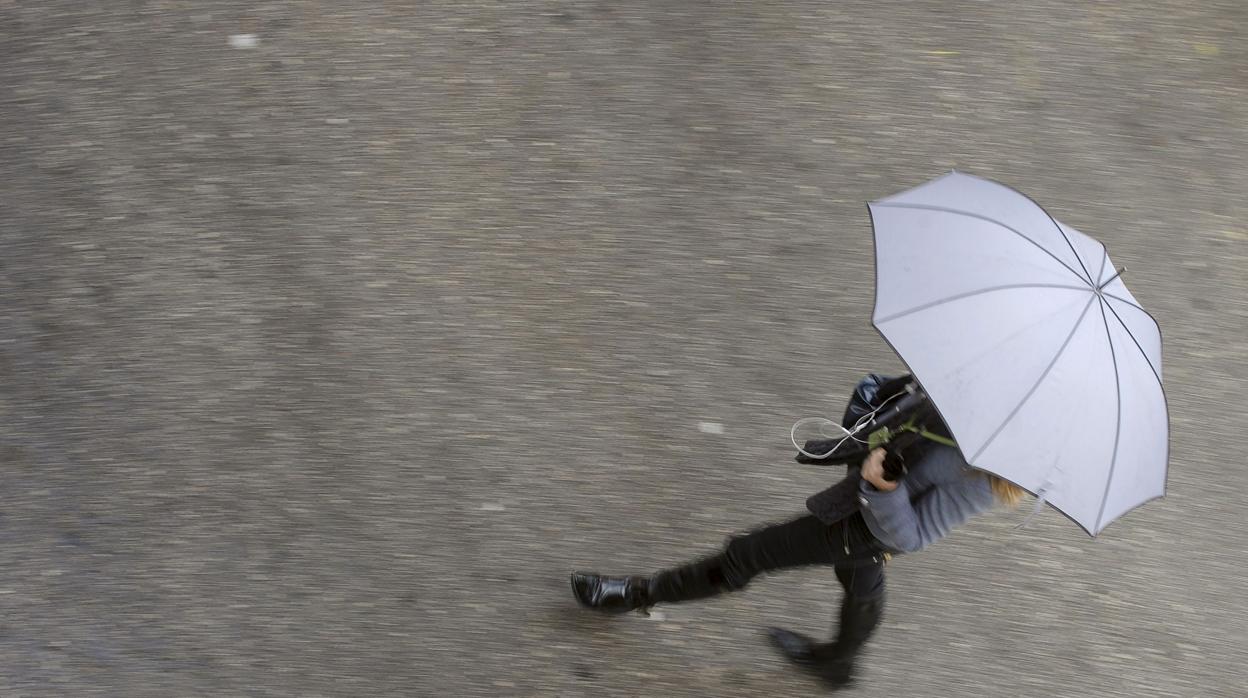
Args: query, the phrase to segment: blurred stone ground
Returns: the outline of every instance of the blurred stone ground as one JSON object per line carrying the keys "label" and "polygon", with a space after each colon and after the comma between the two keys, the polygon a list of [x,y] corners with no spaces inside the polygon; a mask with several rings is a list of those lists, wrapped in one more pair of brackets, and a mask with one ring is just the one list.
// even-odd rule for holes
{"label": "blurred stone ground", "polygon": [[644,570],[714,548],[729,532],[792,513],[836,473],[792,464],[787,429],[798,417],[836,413],[859,374],[900,365],[868,323],[874,276],[865,203],[955,168],[1022,187],[1061,220],[1103,240],[1163,329],[1173,453],[1168,497],[1130,514],[1093,541],[1053,511],[1016,531],[1027,510],[997,512],[891,569],[888,619],[872,646],[858,696],[1246,696],[1244,392],[1248,379],[1248,156],[1248,5],[1234,0],[1131,2],[380,2],[0,1],[0,665],[0,694],[19,696],[810,696],[816,687],[772,655],[759,632],[768,623],[828,633],[840,591],[827,570],[764,579],[732,598],[613,620],[577,612],[565,584],[570,569]]}

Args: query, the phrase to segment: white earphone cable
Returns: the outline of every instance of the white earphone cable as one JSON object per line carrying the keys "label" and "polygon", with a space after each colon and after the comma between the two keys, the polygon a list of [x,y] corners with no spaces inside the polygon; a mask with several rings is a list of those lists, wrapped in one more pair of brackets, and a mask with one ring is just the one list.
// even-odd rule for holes
{"label": "white earphone cable", "polygon": [[[799,453],[809,458],[817,460],[822,458],[835,451],[848,440],[852,439],[862,444],[868,443],[856,436],[888,403],[908,393],[908,391],[901,391],[886,399],[877,407],[857,420],[852,429],[847,429],[837,423],[822,417],[811,417],[800,419],[791,427],[790,436],[792,444]],[[813,454],[806,451],[796,442],[796,431],[801,425],[815,421],[821,421],[834,426],[844,435],[832,450],[823,454]],[[820,433],[824,433],[821,428]]]}

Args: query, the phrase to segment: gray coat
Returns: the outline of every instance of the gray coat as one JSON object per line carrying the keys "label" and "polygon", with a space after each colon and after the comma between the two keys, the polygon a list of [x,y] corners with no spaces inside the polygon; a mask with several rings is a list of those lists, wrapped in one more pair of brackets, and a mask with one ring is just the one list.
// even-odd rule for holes
{"label": "gray coat", "polygon": [[870,530],[881,543],[895,552],[915,552],[946,536],[951,530],[977,514],[992,507],[994,500],[989,479],[969,466],[955,447],[934,446],[902,477],[896,490],[883,492],[863,480],[857,468],[851,469],[844,480],[807,499],[807,508],[818,518],[828,524],[835,523],[860,511]]}

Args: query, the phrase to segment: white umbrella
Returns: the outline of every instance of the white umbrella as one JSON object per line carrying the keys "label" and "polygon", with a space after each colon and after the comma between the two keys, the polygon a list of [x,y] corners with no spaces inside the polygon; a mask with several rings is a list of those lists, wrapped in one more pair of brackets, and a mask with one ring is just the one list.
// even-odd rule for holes
{"label": "white umbrella", "polygon": [[873,323],[909,367],[949,427],[968,463],[1018,484],[1058,509],[1094,536],[1124,513],[1165,493],[1168,453],[1168,412],[1161,381],[1161,335],[1157,324],[1128,291],[1101,243],[1055,220],[1026,195],[988,180],[954,172],[913,189],[869,204],[875,235],[877,277]]}

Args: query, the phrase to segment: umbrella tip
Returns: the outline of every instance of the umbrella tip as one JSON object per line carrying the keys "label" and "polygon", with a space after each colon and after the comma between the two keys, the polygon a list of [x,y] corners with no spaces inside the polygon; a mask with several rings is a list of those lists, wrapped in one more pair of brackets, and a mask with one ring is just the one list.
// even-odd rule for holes
{"label": "umbrella tip", "polygon": [[1126,267],[1124,266],[1119,268],[1116,273],[1107,280],[1099,285],[1097,288],[1098,292],[1103,289],[1110,283],[1116,279],[1120,276],[1126,271]]}

